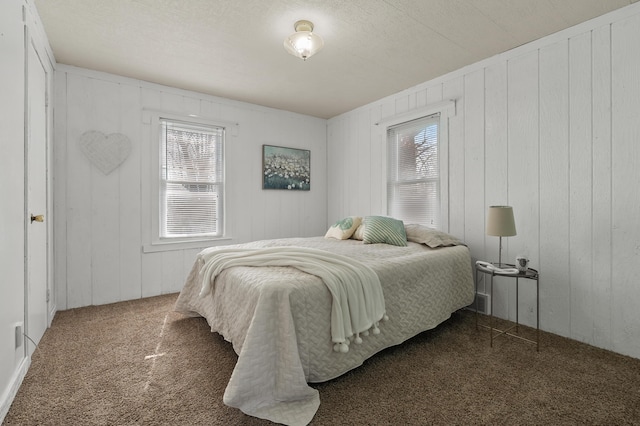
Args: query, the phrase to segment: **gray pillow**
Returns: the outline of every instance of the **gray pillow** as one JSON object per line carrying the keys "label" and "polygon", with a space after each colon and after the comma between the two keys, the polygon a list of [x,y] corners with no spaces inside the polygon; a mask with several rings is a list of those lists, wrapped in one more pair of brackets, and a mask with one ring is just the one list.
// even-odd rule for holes
{"label": "gray pillow", "polygon": [[432,248],[459,245],[465,245],[463,242],[447,233],[433,229],[423,225],[415,224],[405,225],[406,236],[408,241],[424,244]]}

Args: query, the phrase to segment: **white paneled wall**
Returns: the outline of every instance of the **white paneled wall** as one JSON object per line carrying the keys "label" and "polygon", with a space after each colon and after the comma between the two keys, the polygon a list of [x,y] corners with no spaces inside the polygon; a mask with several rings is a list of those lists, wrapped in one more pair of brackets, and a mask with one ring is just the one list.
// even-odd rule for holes
{"label": "white paneled wall", "polygon": [[[95,304],[101,304],[179,291],[199,249],[189,249],[148,252],[141,250],[150,234],[150,175],[149,158],[152,142],[150,125],[143,123],[143,109],[152,109],[186,116],[192,114],[214,120],[238,123],[236,136],[226,135],[226,228],[229,239],[220,244],[231,244],[270,238],[322,235],[326,230],[327,214],[326,120],[170,88],[102,73],[59,65],[55,79],[55,146],[54,151],[55,266],[58,309],[64,309]],[[311,150],[311,191],[265,191],[261,189],[262,143]],[[92,165],[78,147],[79,136],[91,129],[107,134],[122,133],[132,141],[132,153],[119,168],[107,175]]]}
{"label": "white paneled wall", "polygon": [[[328,135],[329,222],[350,214],[385,214],[384,130],[374,125],[379,120],[446,99],[456,100],[456,115],[448,120],[448,174],[449,232],[467,241],[474,259],[497,260],[498,239],[484,234],[485,215],[489,204],[508,204],[514,207],[518,236],[504,239],[503,259],[512,260],[519,254],[527,254],[541,274],[540,325],[545,330],[640,358],[640,219],[640,47],[640,3],[636,4],[449,74],[329,120]],[[497,280],[494,290],[494,313],[515,320],[516,298],[512,281]],[[535,325],[535,292],[533,286],[523,285],[520,292],[520,318],[525,324]],[[489,291],[488,284],[481,283],[480,291]]]}

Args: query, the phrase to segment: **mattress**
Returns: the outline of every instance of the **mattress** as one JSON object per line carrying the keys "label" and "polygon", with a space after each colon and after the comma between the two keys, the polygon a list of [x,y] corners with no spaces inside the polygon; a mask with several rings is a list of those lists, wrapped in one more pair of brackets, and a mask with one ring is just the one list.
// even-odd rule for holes
{"label": "mattress", "polygon": [[220,334],[233,345],[238,360],[224,395],[224,402],[250,415],[292,425],[309,423],[319,405],[319,394],[308,383],[327,381],[361,365],[365,360],[385,348],[399,344],[421,332],[435,327],[450,317],[451,313],[472,303],[474,295],[470,253],[465,245],[434,248],[411,242],[405,247],[382,244],[365,244],[357,240],[338,240],[320,237],[267,240],[226,247],[264,248],[271,247],[306,247],[329,251],[363,263],[375,271],[382,287],[388,320],[379,324],[380,334],[364,336],[361,344],[351,343],[347,353],[335,352],[331,339],[330,324],[332,297],[321,279],[292,267],[276,266],[264,267],[238,266],[221,271],[208,295],[200,296],[202,285],[199,272],[203,265],[201,261],[196,260],[174,309],[186,315],[205,317],[212,330]]}

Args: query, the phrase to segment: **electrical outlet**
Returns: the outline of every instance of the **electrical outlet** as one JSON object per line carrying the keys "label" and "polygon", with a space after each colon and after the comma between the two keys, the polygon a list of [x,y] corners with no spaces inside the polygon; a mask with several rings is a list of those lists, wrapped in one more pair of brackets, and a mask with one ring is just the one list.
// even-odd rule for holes
{"label": "electrical outlet", "polygon": [[16,323],[15,326],[15,349],[17,349],[22,346],[23,342],[23,323]]}

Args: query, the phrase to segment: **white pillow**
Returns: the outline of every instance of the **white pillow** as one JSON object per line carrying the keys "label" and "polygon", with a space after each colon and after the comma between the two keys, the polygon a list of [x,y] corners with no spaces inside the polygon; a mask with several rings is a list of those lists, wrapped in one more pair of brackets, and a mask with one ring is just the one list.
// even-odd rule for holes
{"label": "white pillow", "polygon": [[364,238],[365,225],[363,222],[355,231],[351,238],[353,239],[362,241]]}
{"label": "white pillow", "polygon": [[362,221],[362,217],[356,216],[350,216],[338,221],[328,229],[327,233],[325,234],[325,238],[333,238],[341,240],[348,239],[353,235],[355,231],[360,225]]}

